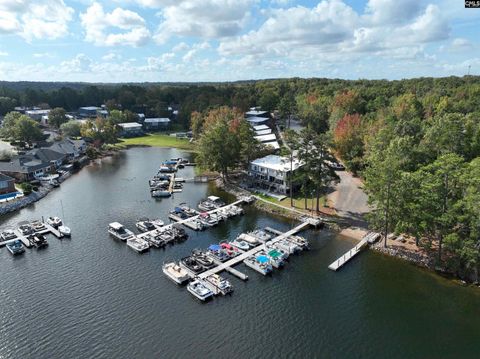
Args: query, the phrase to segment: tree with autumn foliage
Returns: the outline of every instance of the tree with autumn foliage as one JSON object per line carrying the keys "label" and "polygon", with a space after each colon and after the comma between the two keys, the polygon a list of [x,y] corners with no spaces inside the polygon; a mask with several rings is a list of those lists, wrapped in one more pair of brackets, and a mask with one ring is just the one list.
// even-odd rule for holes
{"label": "tree with autumn foliage", "polygon": [[366,105],[365,101],[360,94],[359,90],[346,90],[336,94],[331,103],[330,120],[330,128],[335,128],[337,123],[340,119],[344,118],[345,115],[364,114]]}
{"label": "tree with autumn foliage", "polygon": [[361,168],[362,158],[364,151],[364,144],[363,140],[364,128],[361,116],[357,114],[350,115],[346,114],[337,124],[333,133],[334,146],[338,154],[350,169],[354,171],[358,171]]}

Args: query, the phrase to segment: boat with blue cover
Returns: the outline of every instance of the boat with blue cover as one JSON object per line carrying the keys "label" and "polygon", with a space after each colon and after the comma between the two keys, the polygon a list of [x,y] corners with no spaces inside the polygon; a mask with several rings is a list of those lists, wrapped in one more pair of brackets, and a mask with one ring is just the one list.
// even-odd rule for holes
{"label": "boat with blue cover", "polygon": [[9,252],[13,255],[18,255],[24,253],[25,251],[24,247],[21,241],[19,240],[15,240],[15,241],[6,245],[7,248]]}
{"label": "boat with blue cover", "polygon": [[263,255],[259,255],[257,256],[251,256],[245,259],[244,261],[245,265],[246,265],[251,268],[264,275],[266,275],[272,272],[272,265],[268,256]]}

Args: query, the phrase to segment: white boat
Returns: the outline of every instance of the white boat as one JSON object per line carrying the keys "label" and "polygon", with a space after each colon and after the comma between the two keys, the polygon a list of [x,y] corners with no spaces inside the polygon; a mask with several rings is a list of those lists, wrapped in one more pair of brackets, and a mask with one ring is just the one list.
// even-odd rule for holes
{"label": "white boat", "polygon": [[32,226],[28,224],[23,224],[19,226],[18,229],[22,235],[27,236],[25,235],[29,235],[35,233],[35,232]]}
{"label": "white boat", "polygon": [[165,222],[160,219],[155,219],[151,221],[152,224],[157,227],[160,227],[164,226]]}
{"label": "white boat", "polygon": [[232,213],[234,215],[240,215],[244,214],[244,212],[243,208],[240,207],[235,205],[231,205],[229,211],[230,209],[230,213]]}
{"label": "white boat", "polygon": [[237,238],[237,239],[229,243],[233,246],[239,249],[244,251],[248,251],[250,249],[250,245],[246,242]]}
{"label": "white boat", "polygon": [[254,247],[258,245],[259,243],[258,239],[250,234],[242,233],[236,238],[248,243],[250,246]]}
{"label": "white boat", "polygon": [[287,260],[289,256],[289,253],[286,251],[280,248],[275,244],[267,244],[266,243],[265,248],[267,251],[274,250],[276,250],[281,253],[282,256],[284,260]]}
{"label": "white boat", "polygon": [[304,238],[299,236],[293,235],[289,237],[288,236],[287,240],[297,245],[300,249],[301,250],[308,250],[309,248],[309,241]]}
{"label": "white boat", "polygon": [[109,224],[108,231],[113,237],[119,239],[123,241],[125,241],[134,236],[133,232],[127,229],[121,224],[117,222],[114,222]]}
{"label": "white boat", "polygon": [[64,225],[62,225],[58,227],[59,232],[64,236],[69,237],[71,236],[71,229],[68,227]]}
{"label": "white boat", "polygon": [[135,237],[137,236],[133,236],[126,240],[127,247],[128,246],[133,249],[139,253],[142,253],[146,251],[150,248],[149,242],[141,238]]}
{"label": "white boat", "polygon": [[146,219],[141,219],[135,224],[137,229],[141,232],[148,232],[156,229],[156,227],[153,222],[145,218]]}
{"label": "white boat", "polygon": [[268,257],[263,255],[257,255],[259,256],[255,256],[247,257],[244,261],[245,265],[246,265],[251,268],[264,275],[266,275],[272,272],[272,266]]}
{"label": "white boat", "polygon": [[292,254],[297,252],[301,250],[301,248],[297,245],[284,239],[281,240],[275,243],[275,246],[278,248],[283,250],[289,254]]}
{"label": "white boat", "polygon": [[152,190],[151,196],[155,198],[164,198],[172,196],[170,195],[172,194],[168,191],[164,190],[154,190],[153,192]]}
{"label": "white boat", "polygon": [[45,225],[40,221],[38,220],[36,220],[31,222],[31,225],[35,232],[37,232],[42,231],[47,229]]}
{"label": "white boat", "polygon": [[215,293],[225,295],[230,293],[233,292],[233,287],[230,282],[226,279],[222,277],[217,274],[212,274],[205,279],[212,287],[213,285],[212,291]]}
{"label": "white boat", "polygon": [[163,265],[162,268],[163,273],[169,278],[176,283],[180,285],[184,283],[190,279],[190,277],[187,271],[174,262],[170,262]]}
{"label": "white boat", "polygon": [[204,211],[208,211],[219,208],[225,206],[225,202],[222,201],[220,197],[214,196],[208,196],[207,199],[199,203],[198,207],[202,210]]}
{"label": "white boat", "polygon": [[55,228],[57,228],[62,225],[62,220],[58,217],[47,217],[46,222],[51,226]]}
{"label": "white boat", "polygon": [[187,285],[187,289],[191,294],[197,298],[202,301],[205,301],[212,297],[213,297],[213,292],[209,289],[207,287],[201,280],[197,279],[196,279]]}
{"label": "white boat", "polygon": [[142,236],[141,238],[149,242],[151,246],[158,247],[156,248],[164,246],[166,244],[165,242],[155,230],[154,232],[151,232],[140,235]]}
{"label": "white boat", "polygon": [[202,224],[208,227],[210,227],[214,226],[218,224],[218,220],[209,214],[205,212],[201,213],[200,212],[198,219]]}
{"label": "white boat", "polygon": [[11,240],[17,238],[17,236],[13,230],[10,230],[8,229],[4,231],[0,234],[0,241],[6,241]]}
{"label": "white boat", "polygon": [[258,239],[259,241],[264,243],[268,241],[272,238],[272,236],[266,232],[262,230],[259,229],[249,233],[248,234]]}

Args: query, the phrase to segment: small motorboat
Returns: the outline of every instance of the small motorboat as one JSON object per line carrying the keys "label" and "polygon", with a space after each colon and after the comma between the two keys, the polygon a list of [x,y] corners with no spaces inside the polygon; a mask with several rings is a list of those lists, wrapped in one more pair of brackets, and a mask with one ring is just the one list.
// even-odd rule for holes
{"label": "small motorboat", "polygon": [[155,190],[151,192],[151,196],[155,198],[166,198],[171,196],[171,193],[169,191],[163,190]]}
{"label": "small motorboat", "polygon": [[223,295],[226,295],[233,292],[233,287],[230,282],[226,279],[222,277],[217,274],[213,274],[209,276],[205,279],[205,280],[214,287],[214,292],[219,293]]}
{"label": "small motorboat", "polygon": [[249,234],[247,234],[243,233],[239,235],[237,239],[241,240],[248,243],[250,246],[254,247],[258,245],[259,244],[259,240],[255,237]]}
{"label": "small motorboat", "polygon": [[214,261],[210,258],[209,258],[205,252],[201,250],[196,249],[192,251],[192,256],[197,262],[199,264],[206,269],[210,269],[214,267],[215,265]]}
{"label": "small motorboat", "polygon": [[151,221],[147,218],[142,218],[138,221],[137,221],[135,225],[137,229],[141,232],[148,232],[156,229],[156,227],[152,221]]}
{"label": "small motorboat", "polygon": [[41,234],[37,233],[33,235],[31,235],[28,237],[29,241],[38,249],[48,246],[48,242],[45,236]]}
{"label": "small motorboat", "polygon": [[278,269],[284,266],[284,261],[283,257],[279,251],[275,250],[271,250],[267,252],[265,251],[261,251],[256,254],[261,255],[268,257],[272,266]]}
{"label": "small motorboat", "polygon": [[187,256],[189,257],[185,257],[180,260],[180,266],[196,274],[198,274],[204,271],[204,269],[197,261],[193,256]]}
{"label": "small motorboat", "polygon": [[250,249],[250,245],[246,242],[237,238],[237,239],[229,243],[233,246],[239,249],[244,251],[248,251]]}
{"label": "small motorboat", "polygon": [[190,279],[190,277],[187,271],[174,262],[170,262],[163,265],[162,268],[163,273],[169,278],[176,283],[180,285],[186,282]]}
{"label": "small motorboat", "polygon": [[48,224],[56,229],[60,226],[62,225],[62,220],[58,217],[47,217],[46,221],[47,223]]}
{"label": "small motorboat", "polygon": [[68,227],[64,225],[62,225],[58,227],[59,232],[64,236],[66,237],[70,237],[71,235],[71,229]]}
{"label": "small motorboat", "polygon": [[201,212],[203,213],[200,213],[198,218],[200,222],[204,225],[208,227],[210,227],[214,226],[218,224],[218,219],[205,212]]}
{"label": "small motorboat", "polygon": [[135,237],[137,236],[133,236],[126,240],[127,247],[128,246],[134,250],[139,253],[142,253],[149,250],[150,247],[149,242],[141,238]]}
{"label": "small motorboat", "polygon": [[35,232],[39,232],[47,229],[45,225],[41,221],[37,220],[36,220],[32,222],[31,221],[31,225]]}
{"label": "small motorboat", "polygon": [[207,287],[201,280],[197,279],[196,279],[187,285],[187,289],[191,294],[197,298],[202,301],[205,301],[212,297],[213,297],[213,292],[209,289]]}
{"label": "small motorboat", "polygon": [[8,229],[4,231],[0,234],[0,241],[6,241],[11,240],[17,238],[17,236],[13,230],[10,230]]}
{"label": "small motorboat", "polygon": [[24,236],[33,234],[35,232],[33,228],[30,224],[23,224],[19,226],[18,229],[23,236],[24,234]]}
{"label": "small motorboat", "polygon": [[25,250],[21,241],[17,239],[13,242],[6,245],[7,248],[9,252],[13,255],[17,255],[21,254],[25,252]]}
{"label": "small motorboat", "polygon": [[264,243],[272,238],[272,236],[263,230],[258,229],[248,234],[256,238],[261,242]]}

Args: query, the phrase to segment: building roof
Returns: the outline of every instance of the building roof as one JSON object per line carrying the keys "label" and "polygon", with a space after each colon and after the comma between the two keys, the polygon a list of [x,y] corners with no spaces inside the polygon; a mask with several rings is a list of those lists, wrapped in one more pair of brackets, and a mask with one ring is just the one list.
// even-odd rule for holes
{"label": "building roof", "polygon": [[261,117],[267,115],[268,117],[268,111],[255,110],[251,110],[247,112],[244,114],[248,117]]}
{"label": "building roof", "polygon": [[270,129],[266,129],[264,130],[259,130],[255,131],[256,136],[260,136],[270,134],[272,133],[272,130]]}
{"label": "building roof", "polygon": [[87,106],[83,107],[80,107],[79,110],[92,111],[96,111],[101,109],[100,107],[92,106]]}
{"label": "building roof", "polygon": [[266,146],[269,146],[274,148],[275,149],[279,149],[280,147],[279,143],[276,141],[272,141],[270,142],[266,142],[262,143]]}
{"label": "building roof", "polygon": [[23,173],[29,173],[41,169],[46,168],[51,166],[51,164],[37,159],[31,155],[21,155],[13,157],[9,162],[0,162],[0,172]]}
{"label": "building roof", "polygon": [[266,125],[262,125],[264,124],[261,125],[253,126],[253,128],[256,132],[257,131],[263,130],[270,129],[270,127]]}
{"label": "building roof", "polygon": [[170,119],[168,118],[145,118],[144,124],[145,123],[169,123],[170,121]]}
{"label": "building roof", "polygon": [[[261,167],[270,169],[274,170],[287,172],[290,171],[291,166],[290,165],[290,157],[283,157],[276,155],[268,155],[268,156],[261,158],[255,160],[251,162],[252,165],[256,165]],[[293,170],[296,170],[300,165],[300,161],[294,157],[292,164]]]}
{"label": "building roof", "polygon": [[275,134],[266,134],[264,135],[254,136],[254,138],[263,143],[263,142],[267,142],[276,141],[276,137]]}
{"label": "building roof", "polygon": [[245,119],[252,125],[255,125],[265,123],[268,121],[269,121],[269,119],[264,117],[258,117],[254,116],[256,117],[249,117]]}
{"label": "building roof", "polygon": [[49,115],[47,114],[51,111],[48,109],[38,109],[34,110],[26,110],[25,113],[27,115]]}
{"label": "building roof", "polygon": [[50,148],[38,148],[40,149],[35,149],[28,152],[27,154],[30,155],[43,162],[47,162],[63,160],[65,157],[65,153],[58,152]]}
{"label": "building roof", "polygon": [[136,122],[131,122],[127,123],[121,123],[117,125],[123,128],[123,129],[132,128],[141,128],[142,126],[142,125]]}
{"label": "building roof", "polygon": [[4,174],[0,173],[0,181],[11,181],[15,179],[11,177]]}
{"label": "building roof", "polygon": [[79,148],[85,145],[85,141],[83,140],[78,140],[67,139],[58,142],[54,142],[49,148],[57,152],[70,155],[71,154],[73,154],[79,150]]}

